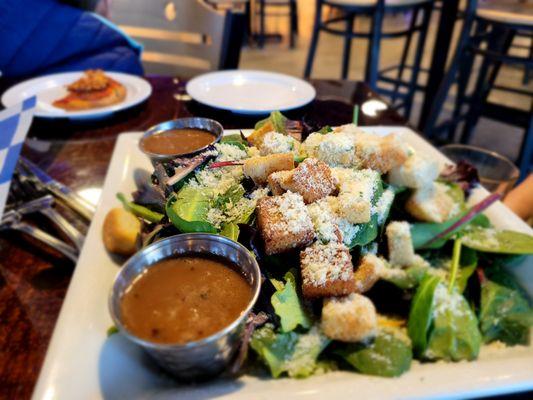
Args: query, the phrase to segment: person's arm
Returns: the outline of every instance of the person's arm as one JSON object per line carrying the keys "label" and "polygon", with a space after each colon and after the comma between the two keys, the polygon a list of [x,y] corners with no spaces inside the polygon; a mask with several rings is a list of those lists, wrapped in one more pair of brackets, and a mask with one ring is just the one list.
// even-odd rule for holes
{"label": "person's arm", "polygon": [[510,192],[504,199],[504,203],[519,216],[526,221],[533,218],[533,174],[530,174],[524,181]]}

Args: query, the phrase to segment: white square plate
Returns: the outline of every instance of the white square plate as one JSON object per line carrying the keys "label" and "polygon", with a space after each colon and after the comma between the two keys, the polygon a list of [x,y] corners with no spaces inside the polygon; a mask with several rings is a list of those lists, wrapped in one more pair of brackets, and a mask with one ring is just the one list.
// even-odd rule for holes
{"label": "white square plate", "polygon": [[[112,325],[107,306],[108,295],[119,266],[114,262],[104,248],[101,238],[102,223],[108,210],[119,205],[115,196],[117,192],[130,193],[135,190],[135,177],[146,177],[152,170],[149,160],[138,150],[139,132],[119,135],[106,179],[100,203],[92,223],[62,308],[33,397],[35,399],[149,399],[202,398],[273,399],[298,397],[308,399],[343,398],[359,399],[412,398],[461,398],[533,389],[533,346],[506,348],[484,347],[478,360],[473,362],[413,364],[409,372],[398,378],[381,378],[346,372],[336,372],[301,380],[284,378],[276,380],[245,376],[237,380],[216,381],[192,386],[180,385],[160,372],[141,350],[118,334],[107,338],[106,331]],[[416,150],[445,162],[446,158],[417,134],[405,127],[374,127],[364,129],[380,134],[396,132],[402,135]],[[532,234],[532,230],[500,202],[487,209],[487,214],[496,226]],[[513,271],[532,295],[533,292],[533,271],[531,267],[533,260],[530,256],[521,266],[514,267]],[[482,188],[473,193],[474,201],[487,194]]]}

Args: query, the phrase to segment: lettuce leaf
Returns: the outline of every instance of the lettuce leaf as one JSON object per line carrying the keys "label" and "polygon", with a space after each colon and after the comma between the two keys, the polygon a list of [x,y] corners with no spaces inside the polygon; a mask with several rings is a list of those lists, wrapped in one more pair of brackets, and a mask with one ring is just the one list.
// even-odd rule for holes
{"label": "lettuce leaf", "polygon": [[281,329],[284,332],[289,332],[294,330],[299,325],[303,328],[308,329],[311,327],[312,323],[301,304],[297,291],[296,279],[293,273],[290,271],[284,275],[285,283],[283,283],[274,279],[271,280],[277,291],[272,295],[271,302],[276,314],[280,317]]}
{"label": "lettuce leaf", "polygon": [[330,340],[324,336],[315,325],[308,333],[302,334],[297,334],[296,332],[276,333],[272,325],[268,324],[254,332],[250,343],[251,347],[270,370],[272,376],[277,379],[281,374],[286,373],[293,378],[304,378],[308,377],[322,369],[321,364],[317,362],[317,358],[330,342]]}

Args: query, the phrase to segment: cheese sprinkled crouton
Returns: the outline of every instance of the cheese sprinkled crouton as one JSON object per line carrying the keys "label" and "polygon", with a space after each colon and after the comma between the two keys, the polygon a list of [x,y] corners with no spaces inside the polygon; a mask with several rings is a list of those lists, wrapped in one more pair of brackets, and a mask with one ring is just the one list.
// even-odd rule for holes
{"label": "cheese sprinkled crouton", "polygon": [[121,208],[114,208],[109,211],[104,220],[102,234],[105,247],[110,252],[122,255],[129,256],[135,253],[137,249],[138,239],[140,237],[141,229],[141,223],[135,215]]}
{"label": "cheese sprinkled crouton", "polygon": [[316,241],[313,245],[302,251],[300,257],[303,283],[302,284],[303,293],[304,297],[309,298],[336,296],[346,295],[355,291],[355,285],[353,267],[351,260],[351,256],[347,247],[342,244],[333,242],[325,244]]}
{"label": "cheese sprinkled crouton", "polygon": [[299,142],[289,135],[285,135],[274,131],[271,131],[264,135],[261,143],[259,147],[260,153],[262,156],[271,154],[284,153],[291,153],[298,152],[300,146]]}
{"label": "cheese sprinkled crouton", "polygon": [[263,197],[258,201],[257,212],[258,226],[264,241],[266,254],[270,255],[287,251],[291,249],[308,245],[314,238],[314,233],[313,226],[306,207],[301,196],[291,192],[287,192],[281,196],[267,197]]}
{"label": "cheese sprinkled crouton", "polygon": [[294,169],[290,178],[280,184],[287,190],[301,194],[304,200],[308,204],[332,194],[336,189],[337,185],[337,181],[333,175],[328,165],[321,161],[314,158],[307,158]]}
{"label": "cheese sprinkled crouton", "polygon": [[389,172],[388,179],[389,183],[394,185],[403,186],[411,188],[420,188],[430,186],[435,179],[439,176],[439,163],[435,160],[416,154],[412,154],[404,164],[393,169]]}
{"label": "cheese sprinkled crouton", "polygon": [[386,231],[389,254],[389,260],[391,264],[399,266],[409,266],[414,262],[415,258],[414,248],[413,247],[409,223],[404,221],[403,222],[395,221],[388,224]]}
{"label": "cheese sprinkled crouton", "polygon": [[308,136],[302,144],[303,152],[309,157],[317,158],[324,162],[330,166],[339,166],[350,167],[357,166],[357,159],[355,155],[355,148],[356,136],[353,132],[340,130],[336,130],[334,133],[323,134],[316,132]]}
{"label": "cheese sprinkled crouton", "polygon": [[368,134],[359,134],[356,146],[356,151],[357,157],[360,161],[363,167],[376,170],[383,174],[389,171],[393,168],[402,165],[408,159],[409,151],[408,145],[395,134],[391,134],[384,137]]}
{"label": "cheese sprinkled crouton", "polygon": [[267,183],[268,176],[272,173],[277,171],[290,170],[294,168],[294,158],[292,153],[284,153],[280,154],[274,154],[266,156],[256,157],[245,160],[243,168],[244,174],[253,180],[258,185],[262,185]]}
{"label": "cheese sprinkled crouton", "polygon": [[452,198],[448,193],[448,187],[444,184],[435,182],[429,186],[419,189],[408,199],[405,205],[405,209],[414,217],[421,221],[441,223],[456,215],[459,210],[456,204]]}
{"label": "cheese sprinkled crouton", "polygon": [[287,183],[290,179],[292,175],[292,171],[278,171],[273,173],[269,175],[267,180],[269,188],[272,194],[276,196],[282,194],[286,191]]}
{"label": "cheese sprinkled crouton", "polygon": [[377,332],[377,314],[373,303],[366,297],[357,293],[353,293],[348,296],[335,298],[325,299],[322,311],[322,317],[321,326],[322,330],[326,336],[332,339],[347,342],[356,342],[365,341],[374,337]]}
{"label": "cheese sprinkled crouton", "polygon": [[381,272],[385,267],[386,269],[384,261],[380,258],[373,254],[366,254],[361,260],[359,265],[355,273],[355,277],[356,293],[363,293],[371,289],[374,284],[378,281],[381,275]]}
{"label": "cheese sprinkled crouton", "polygon": [[337,216],[330,206],[329,198],[325,198],[308,205],[308,210],[316,232],[318,239],[324,243],[333,242],[342,242],[343,238],[342,233],[337,223]]}
{"label": "cheese sprinkled crouton", "polygon": [[375,171],[367,169],[363,170],[349,172],[336,170],[339,178],[339,215],[351,223],[366,223],[370,221],[371,215],[371,205],[379,180],[379,174]]}

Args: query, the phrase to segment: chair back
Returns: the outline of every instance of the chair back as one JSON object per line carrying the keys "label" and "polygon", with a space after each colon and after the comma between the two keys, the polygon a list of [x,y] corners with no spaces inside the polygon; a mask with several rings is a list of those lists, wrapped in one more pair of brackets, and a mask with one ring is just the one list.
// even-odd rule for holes
{"label": "chair back", "polygon": [[231,11],[218,11],[199,0],[114,0],[111,4],[111,20],[115,23],[126,33],[144,46],[142,60],[147,73],[171,75],[188,78],[198,74],[213,70],[233,68],[237,68],[239,59],[244,27],[244,17],[242,13]]}

